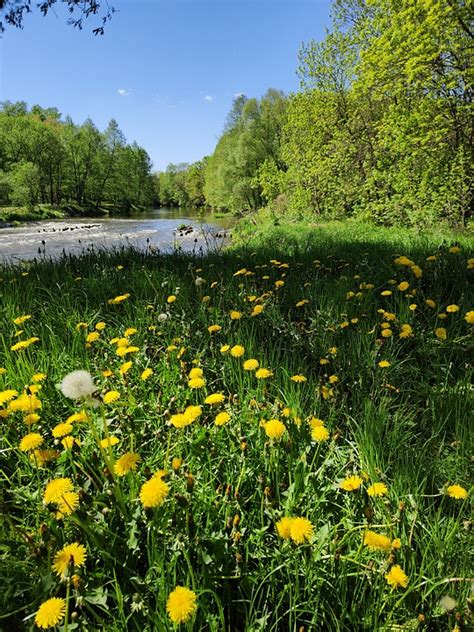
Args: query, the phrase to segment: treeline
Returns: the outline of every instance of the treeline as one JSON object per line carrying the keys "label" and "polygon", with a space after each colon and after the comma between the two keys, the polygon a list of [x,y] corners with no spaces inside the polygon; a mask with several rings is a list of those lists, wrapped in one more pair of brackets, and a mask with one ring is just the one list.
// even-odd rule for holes
{"label": "treeline", "polygon": [[[383,223],[421,224],[444,220],[464,226],[474,212],[472,169],[474,162],[473,54],[472,3],[461,0],[334,0],[332,10],[332,27],[323,42],[308,42],[299,53],[301,90],[288,98],[272,89],[260,100],[239,97],[235,101],[224,131],[212,156],[195,165],[178,167],[159,175],[158,199],[161,199],[161,182],[167,182],[168,202],[200,204],[239,213],[266,206],[275,212],[291,215],[341,218],[355,216]],[[189,195],[188,176],[193,182],[193,194]]]}
{"label": "treeline", "polygon": [[150,206],[154,199],[153,179],[151,175],[151,161],[146,151],[135,143],[128,144],[116,121],[112,119],[104,132],[99,131],[90,118],[81,125],[75,124],[69,116],[63,120],[57,108],[43,108],[36,105],[29,109],[24,102],[3,102],[0,106],[0,205],[33,208],[39,204],[47,204],[54,207],[80,211],[84,209],[91,210],[109,206],[113,210],[121,210]]}

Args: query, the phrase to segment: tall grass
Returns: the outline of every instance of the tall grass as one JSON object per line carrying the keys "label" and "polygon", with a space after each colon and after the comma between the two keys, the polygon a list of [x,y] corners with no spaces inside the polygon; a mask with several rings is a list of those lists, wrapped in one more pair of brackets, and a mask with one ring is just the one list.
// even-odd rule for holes
{"label": "tall grass", "polygon": [[[37,607],[50,597],[68,597],[68,613],[57,628],[71,630],[169,630],[174,627],[165,608],[170,591],[181,584],[197,594],[197,609],[182,629],[221,631],[397,630],[469,628],[470,528],[469,498],[451,498],[447,487],[457,484],[468,490],[472,447],[472,327],[465,315],[474,308],[468,239],[461,239],[460,252],[450,252],[453,236],[429,237],[352,225],[329,225],[299,234],[284,228],[253,240],[243,237],[238,247],[199,258],[181,254],[162,256],[123,251],[1,269],[0,389],[15,389],[19,395],[3,405],[0,455],[2,482],[0,626],[9,631],[33,629]],[[85,405],[89,421],[73,423],[72,436],[79,441],[70,450],[52,436],[53,427],[85,407],[66,398],[56,386],[68,372],[87,369],[96,381],[98,406]],[[61,520],[42,500],[47,481],[68,476],[79,493],[79,508]],[[51,568],[56,552],[74,541],[86,545],[87,561],[61,581]],[[279,536],[276,525],[283,516],[306,517],[314,527],[310,539],[300,545]],[[140,501],[141,486],[160,469],[170,491],[162,505],[146,510]],[[30,427],[23,421],[27,411],[10,411],[11,402],[37,385],[41,418]],[[40,466],[33,452],[19,450],[20,441],[31,431],[45,438],[41,448],[58,450],[54,459]],[[191,404],[202,404],[202,416],[184,428],[175,428],[169,421]],[[141,456],[136,470],[120,477],[113,465],[127,451]],[[387,536],[392,543],[385,551],[363,545],[367,529]],[[119,358],[115,342],[131,326],[137,330],[128,341],[139,350]],[[390,587],[385,576],[398,564],[409,578],[406,587]],[[328,440],[312,441],[310,417],[320,418],[329,432]],[[281,439],[266,436],[265,422],[278,418],[287,428]],[[263,380],[242,366],[251,357],[274,374]],[[188,373],[201,366],[206,383],[201,389],[188,388]],[[353,474],[364,481],[358,489],[345,492],[340,483]],[[423,269],[419,279],[410,266],[393,263],[402,254]],[[226,402],[214,407],[203,402],[210,393],[224,393]],[[380,481],[389,489],[381,498],[368,495],[368,488]],[[100,321],[106,323],[97,340],[87,344],[86,337]],[[232,419],[222,427],[213,423],[217,412],[228,410]],[[245,356],[235,359],[222,345],[243,345]],[[14,343],[34,337],[40,338],[25,349],[12,352]],[[117,402],[103,404],[102,396],[113,389],[121,394]],[[120,442],[109,449],[98,445],[105,436],[116,436]],[[413,327],[410,336],[399,338],[402,323]],[[125,301],[109,305],[109,299],[130,293]],[[382,324],[388,322],[393,335],[384,338]],[[19,315],[32,315],[20,325],[12,323]],[[434,334],[441,326],[447,331],[445,341]],[[118,369],[131,359],[132,367],[122,375]],[[255,304],[265,306],[261,314],[251,316]],[[230,310],[239,310],[243,317],[231,321]],[[410,283],[407,291],[396,289],[401,280]],[[140,376],[147,367],[154,371],[145,381]],[[207,330],[215,323],[223,328],[215,334]],[[34,383],[37,372],[48,376]]]}

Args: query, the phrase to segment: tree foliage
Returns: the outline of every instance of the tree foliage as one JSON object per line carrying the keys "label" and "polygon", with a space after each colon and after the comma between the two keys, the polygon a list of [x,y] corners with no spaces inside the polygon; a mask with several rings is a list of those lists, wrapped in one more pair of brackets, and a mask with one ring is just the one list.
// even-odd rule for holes
{"label": "tree foliage", "polygon": [[151,175],[151,161],[146,151],[135,143],[128,144],[116,121],[112,119],[104,132],[100,132],[90,118],[81,125],[76,125],[68,116],[64,121],[56,108],[42,108],[36,105],[29,110],[24,102],[14,103],[4,102],[0,107],[0,203],[13,205],[30,206],[40,203],[62,206],[73,203],[80,208],[97,208],[106,203],[118,208],[128,209],[134,206],[146,206],[151,204],[153,199],[153,185]]}

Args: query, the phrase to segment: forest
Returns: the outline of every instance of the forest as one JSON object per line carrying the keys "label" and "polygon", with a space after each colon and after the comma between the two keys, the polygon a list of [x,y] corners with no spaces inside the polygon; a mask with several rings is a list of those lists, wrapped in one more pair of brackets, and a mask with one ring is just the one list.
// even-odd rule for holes
{"label": "forest", "polygon": [[473,212],[472,174],[474,129],[472,75],[473,36],[471,2],[424,0],[398,2],[394,0],[336,0],[333,4],[331,28],[322,42],[308,41],[299,51],[300,91],[287,96],[272,88],[260,99],[237,96],[213,154],[192,165],[169,165],[166,171],[157,175],[157,196],[161,204],[202,205],[239,214],[256,211],[264,205],[277,216],[336,219],[355,218],[383,224],[419,225],[425,222],[442,222],[465,227]]}
{"label": "forest", "polygon": [[43,108],[35,104],[30,110],[24,102],[10,103],[5,101],[0,106],[0,206],[33,209],[46,205],[47,209],[56,208],[73,214],[101,212],[110,209],[123,212],[134,208],[147,207],[153,203],[153,181],[151,175],[151,161],[146,151],[135,143],[128,144],[116,121],[112,119],[102,133],[89,118],[81,125],[75,124],[69,116],[63,120],[57,108]]}

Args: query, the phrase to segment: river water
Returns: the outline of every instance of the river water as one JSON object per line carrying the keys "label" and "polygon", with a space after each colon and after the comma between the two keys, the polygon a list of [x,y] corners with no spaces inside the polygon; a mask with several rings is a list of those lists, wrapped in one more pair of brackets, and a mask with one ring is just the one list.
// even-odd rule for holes
{"label": "river water", "polygon": [[0,263],[12,263],[24,260],[47,258],[57,258],[64,254],[79,254],[92,250],[97,251],[132,246],[141,250],[156,252],[171,252],[176,249],[188,252],[201,252],[221,249],[228,240],[230,223],[228,218],[210,223],[200,220],[197,213],[190,210],[175,208],[161,208],[125,217],[117,216],[110,217],[74,218],[27,223],[19,226],[0,228]]}

